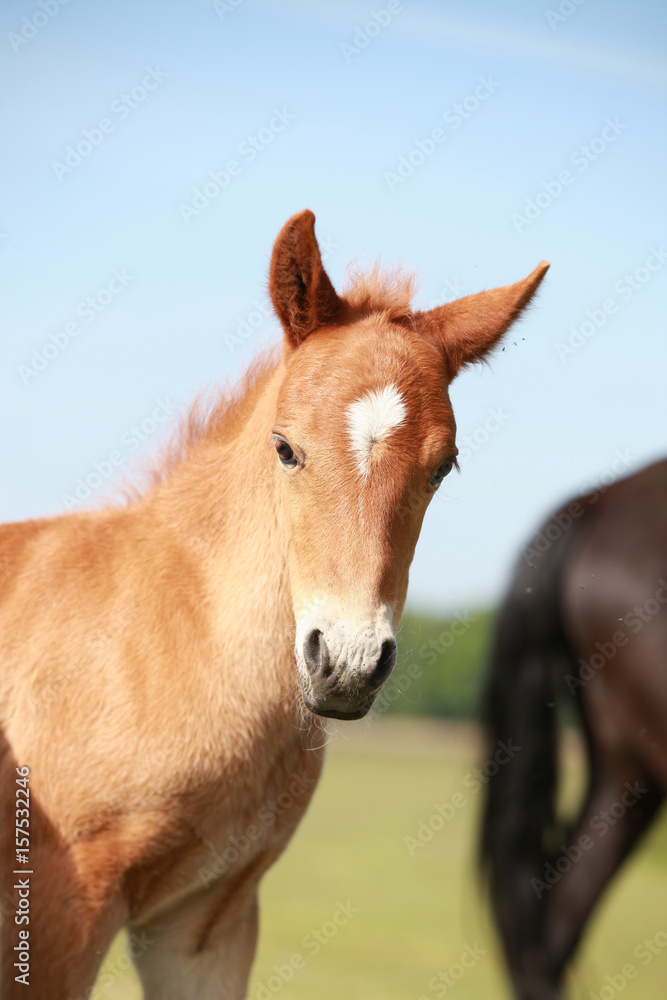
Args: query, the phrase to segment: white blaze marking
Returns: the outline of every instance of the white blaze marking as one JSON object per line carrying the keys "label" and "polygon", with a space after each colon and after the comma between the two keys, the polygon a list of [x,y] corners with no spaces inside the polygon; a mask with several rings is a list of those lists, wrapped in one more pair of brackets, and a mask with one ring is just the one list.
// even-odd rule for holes
{"label": "white blaze marking", "polygon": [[372,448],[378,442],[384,439],[404,421],[407,411],[401,392],[393,385],[389,385],[382,389],[370,390],[362,397],[349,405],[346,416],[353,451],[356,457],[358,470],[363,476],[368,473]]}

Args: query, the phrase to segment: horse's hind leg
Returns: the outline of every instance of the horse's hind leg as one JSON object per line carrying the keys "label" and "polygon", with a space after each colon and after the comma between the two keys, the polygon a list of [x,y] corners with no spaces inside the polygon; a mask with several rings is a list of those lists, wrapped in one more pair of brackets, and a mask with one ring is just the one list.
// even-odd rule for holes
{"label": "horse's hind leg", "polygon": [[258,927],[258,906],[255,892],[240,900],[218,918],[216,898],[207,892],[198,899],[184,905],[178,910],[132,928],[142,946],[133,958],[144,989],[145,1000],[243,1000],[246,996],[247,984],[256,946]]}
{"label": "horse's hind leg", "polygon": [[545,932],[545,942],[551,965],[558,982],[577,945],[589,916],[614,874],[650,824],[662,802],[663,794],[661,789],[639,765],[629,761],[614,765],[609,758],[593,758],[588,794],[583,809],[565,847],[554,863],[557,871],[559,863],[564,870],[559,879],[547,890]]}

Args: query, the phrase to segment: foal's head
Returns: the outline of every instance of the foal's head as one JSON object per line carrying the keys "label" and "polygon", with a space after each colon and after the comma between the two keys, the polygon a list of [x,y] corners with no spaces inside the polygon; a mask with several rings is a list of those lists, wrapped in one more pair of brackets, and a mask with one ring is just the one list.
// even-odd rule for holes
{"label": "foal's head", "polygon": [[394,632],[404,606],[410,565],[427,505],[456,462],[456,426],[447,390],[460,368],[485,356],[529,302],[549,265],[541,264],[530,276],[517,284],[473,295],[426,312],[411,312],[408,289],[382,282],[377,275],[359,282],[345,298],[337,295],[323,267],[310,211],[293,216],[278,236],[271,261],[270,290],[274,306],[283,326],[285,374],[279,394],[273,434],[288,542],[288,559],[296,629],[296,658],[306,707],[320,715],[349,719],[362,718],[394,666],[396,651]]}

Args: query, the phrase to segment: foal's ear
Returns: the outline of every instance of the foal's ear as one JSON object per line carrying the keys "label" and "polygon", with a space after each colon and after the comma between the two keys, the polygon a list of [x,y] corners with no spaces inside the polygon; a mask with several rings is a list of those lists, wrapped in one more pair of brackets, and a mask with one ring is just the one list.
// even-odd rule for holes
{"label": "foal's ear", "polygon": [[286,340],[294,348],[315,329],[333,321],[341,307],[341,302],[323,266],[320,252],[314,231],[315,216],[309,209],[295,215],[284,225],[275,242],[270,267],[269,286],[271,298],[276,312],[283,326]]}
{"label": "foal's ear", "polygon": [[436,343],[445,356],[453,378],[463,366],[484,358],[494,347],[509,327],[520,315],[531,300],[550,265],[543,261],[528,277],[514,284],[474,294],[415,315],[417,325],[427,337]]}

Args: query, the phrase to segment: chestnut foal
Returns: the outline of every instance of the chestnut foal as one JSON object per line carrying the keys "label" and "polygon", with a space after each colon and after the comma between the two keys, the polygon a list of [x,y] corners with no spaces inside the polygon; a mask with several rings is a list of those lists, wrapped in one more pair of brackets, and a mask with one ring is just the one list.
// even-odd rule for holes
{"label": "chestnut foal", "polygon": [[[529,302],[549,266],[543,263],[525,280],[420,313],[410,308],[411,282],[371,272],[339,297],[323,268],[310,210],[288,221],[275,242],[270,269],[270,295],[284,331],[282,353],[266,357],[246,374],[239,389],[206,408],[198,406],[147,491],[128,505],[0,527],[0,757],[2,800],[1,858],[3,879],[2,996],[65,1000],[86,996],[116,931],[127,925],[138,937],[136,964],[147,1000],[237,1000],[244,996],[257,936],[257,888],[261,876],[283,850],[306,808],[322,765],[320,717],[362,718],[392,669],[411,561],[426,506],[456,460],[455,425],[447,387],[462,367],[486,356]],[[17,822],[17,779],[29,768],[30,824]],[[30,971],[22,980],[21,955]]]}

